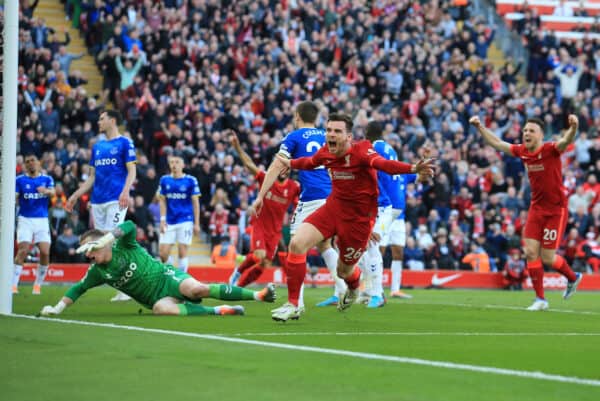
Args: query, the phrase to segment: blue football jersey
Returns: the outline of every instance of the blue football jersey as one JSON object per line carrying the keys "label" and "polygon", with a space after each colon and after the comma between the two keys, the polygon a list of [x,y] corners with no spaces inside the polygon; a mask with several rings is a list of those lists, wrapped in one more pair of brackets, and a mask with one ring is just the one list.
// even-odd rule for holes
{"label": "blue football jersey", "polygon": [[38,193],[37,188],[41,186],[48,188],[54,188],[54,182],[52,177],[42,174],[35,177],[31,177],[27,175],[23,174],[16,177],[16,192],[19,204],[19,216],[34,218],[48,217],[48,197],[44,194]]}
{"label": "blue football jersey", "polygon": [[[325,131],[317,128],[302,128],[290,132],[283,140],[280,146],[279,153],[291,159],[314,155],[325,143]],[[300,170],[298,173],[298,180],[301,185],[300,201],[305,202],[320,199],[324,199],[328,197],[331,191],[331,181],[325,167],[321,166],[313,170]]]}
{"label": "blue football jersey", "polygon": [[167,213],[166,218],[167,224],[176,224],[185,222],[194,221],[192,197],[196,195],[201,195],[198,183],[196,178],[190,175],[185,174],[183,177],[175,178],[171,175],[165,175],[161,177],[158,190],[158,194],[166,198]]}
{"label": "blue football jersey", "polygon": [[417,178],[417,174],[406,174],[402,175],[393,176],[398,178],[395,180],[396,184],[395,191],[392,192],[390,197],[392,201],[392,205],[393,209],[397,209],[401,211],[397,218],[403,220],[405,219],[406,199],[406,186],[411,183],[415,182]]}
{"label": "blue football jersey", "polygon": [[99,141],[93,146],[90,165],[95,168],[95,180],[92,191],[91,200],[91,204],[100,204],[113,201],[117,201],[125,185],[127,174],[127,163],[136,162],[136,154],[133,142],[128,137],[120,136],[111,140],[103,140]]}
{"label": "blue football jersey", "polygon": [[[379,206],[386,206],[391,205],[393,209],[401,210],[401,214],[398,218],[404,219],[404,211],[406,203],[406,185],[416,181],[416,174],[390,175],[384,172],[378,171],[378,184],[380,194],[378,200]],[[373,143],[374,149],[383,157],[389,160],[398,160],[397,154],[394,148],[381,139]]]}

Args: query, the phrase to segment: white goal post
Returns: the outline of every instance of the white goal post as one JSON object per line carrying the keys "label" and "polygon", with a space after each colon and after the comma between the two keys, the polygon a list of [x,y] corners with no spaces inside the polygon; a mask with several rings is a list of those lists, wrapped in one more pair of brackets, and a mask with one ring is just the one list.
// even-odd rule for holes
{"label": "white goal post", "polygon": [[1,71],[3,96],[1,115],[2,119],[2,133],[0,153],[1,164],[0,177],[0,295],[0,314],[12,314],[12,296],[11,285],[14,267],[15,196],[16,145],[17,119],[17,82],[18,60],[18,30],[19,18],[18,11],[19,1],[4,1],[4,24],[2,54],[2,67]]}

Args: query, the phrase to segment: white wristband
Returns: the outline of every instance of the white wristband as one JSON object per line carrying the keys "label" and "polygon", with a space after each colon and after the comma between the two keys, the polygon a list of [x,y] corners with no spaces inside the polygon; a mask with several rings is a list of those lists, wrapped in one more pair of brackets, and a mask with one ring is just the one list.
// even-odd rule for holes
{"label": "white wristband", "polygon": [[166,216],[161,216],[160,219],[161,223],[163,221],[166,221]]}
{"label": "white wristband", "polygon": [[61,300],[60,300],[56,305],[54,308],[57,314],[60,314],[65,309],[67,305]]}

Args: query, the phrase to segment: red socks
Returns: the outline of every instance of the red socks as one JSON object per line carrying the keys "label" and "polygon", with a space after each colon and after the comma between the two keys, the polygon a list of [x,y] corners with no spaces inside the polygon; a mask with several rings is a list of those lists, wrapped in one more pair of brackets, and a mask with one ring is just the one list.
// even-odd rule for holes
{"label": "red socks", "polygon": [[288,296],[288,302],[292,303],[293,305],[298,306],[298,301],[302,284],[306,273],[306,254],[296,254],[289,252],[287,256],[287,262],[285,267],[285,271],[287,276]]}
{"label": "red socks", "polygon": [[543,266],[540,258],[536,259],[537,260],[527,262],[527,266],[534,290],[537,298],[541,299],[545,299],[544,292],[543,280],[544,272]]}
{"label": "red socks", "polygon": [[246,257],[242,263],[238,266],[238,273],[242,273],[249,268],[255,265],[258,261],[256,257],[255,257],[253,253],[248,253]]}
{"label": "red socks", "polygon": [[552,267],[564,276],[571,282],[576,281],[576,275],[563,257],[559,255],[556,255]]}
{"label": "red socks", "polygon": [[355,265],[353,272],[348,276],[344,279],[348,287],[348,288],[353,290],[359,287],[360,281],[360,277],[361,273],[360,269],[356,266]]}
{"label": "red socks", "polygon": [[283,269],[285,269],[287,264],[287,257],[288,253],[286,252],[281,251],[277,253],[279,261],[280,264]]}
{"label": "red socks", "polygon": [[239,280],[237,285],[240,287],[245,287],[258,279],[263,272],[265,268],[259,264],[256,264],[251,267],[247,269],[241,276]]}

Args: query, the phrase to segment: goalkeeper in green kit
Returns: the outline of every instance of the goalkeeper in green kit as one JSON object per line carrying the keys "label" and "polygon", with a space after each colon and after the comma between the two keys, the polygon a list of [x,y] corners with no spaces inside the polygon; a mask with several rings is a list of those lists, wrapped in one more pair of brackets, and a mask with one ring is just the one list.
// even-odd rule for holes
{"label": "goalkeeper in green kit", "polygon": [[64,309],[72,304],[89,289],[103,284],[107,284],[125,293],[152,311],[156,315],[244,315],[244,308],[239,305],[232,306],[226,305],[211,307],[195,304],[205,298],[212,298],[231,301],[236,300],[253,300],[265,302],[275,302],[275,291],[272,283],[259,292],[233,286],[216,284],[203,284],[188,274],[180,271],[155,259],[142,247],[136,242],[136,226],[132,221],[126,221],[109,233],[98,230],[90,230],[82,235],[80,241],[82,245],[77,249],[77,253],[82,253],[93,262],[85,276],[79,283],[71,287],[55,306],[44,306],[40,313],[45,316],[60,314]]}

